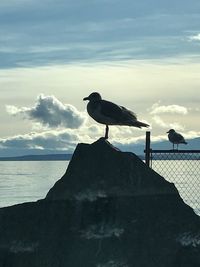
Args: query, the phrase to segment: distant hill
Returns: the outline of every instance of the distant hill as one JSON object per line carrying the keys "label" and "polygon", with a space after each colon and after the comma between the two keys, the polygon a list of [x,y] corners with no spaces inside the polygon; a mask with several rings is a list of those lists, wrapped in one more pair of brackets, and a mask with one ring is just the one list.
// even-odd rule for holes
{"label": "distant hill", "polygon": [[[117,144],[116,146],[121,150],[135,153],[135,154],[140,156],[140,158],[144,159],[145,142],[143,143],[136,144],[130,145],[131,144],[125,145]],[[200,137],[196,138],[187,140],[188,144],[187,145],[183,144],[179,145],[179,150],[200,150]],[[155,142],[151,142],[151,149],[156,150],[171,150],[172,148],[172,143],[166,140],[167,141]]]}
{"label": "distant hill", "polygon": [[[183,144],[180,144],[179,147],[180,151],[181,149],[188,150],[200,150],[200,137],[197,138],[192,139],[188,139],[187,141],[188,143],[187,145]],[[162,142],[152,143],[151,146],[151,148],[155,150],[158,149],[172,149],[172,143],[171,143],[168,141],[164,141]]]}
{"label": "distant hill", "polygon": [[23,156],[9,157],[0,157],[0,161],[55,161],[70,160],[72,156],[72,154],[48,154],[44,155],[27,155]]}
{"label": "distant hill", "polygon": [[[59,154],[51,154],[39,155],[41,154],[31,155],[18,156],[10,157],[0,157],[0,161],[59,161],[70,160],[72,156],[72,154],[63,154],[57,153]],[[139,156],[143,161],[145,156],[144,154],[145,144],[145,142],[143,143],[136,144],[130,145],[131,144],[126,145],[120,144],[113,144],[118,148],[123,151],[127,151],[132,152]],[[196,138],[187,140],[188,144],[187,145],[181,144],[183,145],[179,145],[179,150],[200,150],[200,137]],[[170,150],[172,149],[172,145],[169,141],[165,140],[167,141],[156,142],[152,142],[150,147],[154,150]]]}

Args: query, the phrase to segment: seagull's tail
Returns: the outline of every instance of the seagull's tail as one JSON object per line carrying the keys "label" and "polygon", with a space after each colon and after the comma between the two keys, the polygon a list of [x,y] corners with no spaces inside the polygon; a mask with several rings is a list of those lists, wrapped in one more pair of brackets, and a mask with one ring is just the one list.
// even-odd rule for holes
{"label": "seagull's tail", "polygon": [[151,126],[147,124],[139,121],[134,121],[133,127],[134,126],[140,128],[144,127],[148,127]]}

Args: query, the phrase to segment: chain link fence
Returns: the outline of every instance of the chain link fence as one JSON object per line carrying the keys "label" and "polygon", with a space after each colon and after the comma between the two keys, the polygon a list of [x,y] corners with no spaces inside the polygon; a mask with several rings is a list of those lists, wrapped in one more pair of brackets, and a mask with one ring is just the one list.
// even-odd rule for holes
{"label": "chain link fence", "polygon": [[153,169],[162,176],[168,181],[174,183],[179,192],[180,195],[186,204],[193,208],[196,213],[200,216],[200,150],[155,150],[151,149],[151,142],[150,138],[151,134],[150,132],[146,132],[146,143],[144,153],[145,151],[145,162],[149,167]]}
{"label": "chain link fence", "polygon": [[150,167],[170,182],[174,183],[179,192],[180,196],[181,196],[185,203],[192,207],[197,214],[200,215],[200,155],[200,150],[168,150],[170,151],[164,150],[150,150]]}

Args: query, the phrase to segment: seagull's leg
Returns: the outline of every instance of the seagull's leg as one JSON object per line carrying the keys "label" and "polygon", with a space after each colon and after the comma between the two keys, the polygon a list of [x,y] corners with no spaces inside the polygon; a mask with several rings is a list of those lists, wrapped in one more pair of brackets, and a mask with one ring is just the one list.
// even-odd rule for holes
{"label": "seagull's leg", "polygon": [[108,125],[106,125],[105,140],[106,139],[108,139],[108,133],[109,129]]}

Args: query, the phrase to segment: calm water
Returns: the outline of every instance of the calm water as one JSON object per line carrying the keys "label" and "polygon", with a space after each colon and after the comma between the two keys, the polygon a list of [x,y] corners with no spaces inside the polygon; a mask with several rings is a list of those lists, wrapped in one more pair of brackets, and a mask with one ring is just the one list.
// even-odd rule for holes
{"label": "calm water", "polygon": [[11,205],[25,202],[34,201],[45,197],[47,193],[57,180],[60,179],[65,172],[69,162],[63,161],[5,161],[0,161],[0,207],[10,206]]}
{"label": "calm water", "polygon": [[160,174],[168,181],[174,183],[179,192],[180,196],[181,196],[185,203],[192,207],[199,216],[200,214],[200,160],[154,160],[152,166],[152,168]]}
{"label": "calm water", "polygon": [[[0,164],[0,207],[3,207],[25,202],[34,201],[45,197],[47,193],[57,180],[60,179],[65,172],[69,162],[63,161],[10,161],[2,162]],[[190,161],[175,161],[177,160],[166,161],[158,160],[153,162],[153,169],[162,175],[167,180],[174,183],[179,191],[180,194],[184,201],[193,208],[199,215],[200,211],[200,161],[196,160]]]}

